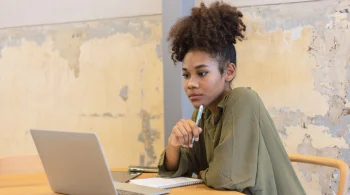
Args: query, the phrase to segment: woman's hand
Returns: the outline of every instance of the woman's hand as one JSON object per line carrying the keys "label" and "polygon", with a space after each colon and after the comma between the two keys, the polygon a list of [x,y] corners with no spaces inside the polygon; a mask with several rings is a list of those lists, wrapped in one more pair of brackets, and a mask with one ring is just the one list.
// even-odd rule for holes
{"label": "woman's hand", "polygon": [[187,120],[181,119],[173,128],[168,140],[168,144],[170,144],[173,146],[181,146],[193,148],[192,140],[192,136],[196,137],[195,138],[195,141],[198,141],[199,135],[202,131],[202,129],[201,128],[197,126],[195,122],[191,120]]}

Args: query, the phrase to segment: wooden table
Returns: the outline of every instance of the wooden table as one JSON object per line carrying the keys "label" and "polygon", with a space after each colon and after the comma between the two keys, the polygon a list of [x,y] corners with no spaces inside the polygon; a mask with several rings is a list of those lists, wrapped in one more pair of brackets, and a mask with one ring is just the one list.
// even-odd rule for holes
{"label": "wooden table", "polygon": [[[39,174],[32,174],[14,175],[10,175],[0,176],[0,195],[58,195],[52,191],[49,185],[46,175],[43,173]],[[198,184],[200,185],[195,185],[191,186],[176,188],[172,188],[170,194],[176,195],[177,194],[182,195],[187,194],[196,195],[200,195],[204,194],[213,195],[227,194],[234,195],[242,195],[238,192],[228,191],[220,191],[210,188],[203,184]],[[156,176],[153,174],[147,174],[145,173],[137,178],[147,178]]]}

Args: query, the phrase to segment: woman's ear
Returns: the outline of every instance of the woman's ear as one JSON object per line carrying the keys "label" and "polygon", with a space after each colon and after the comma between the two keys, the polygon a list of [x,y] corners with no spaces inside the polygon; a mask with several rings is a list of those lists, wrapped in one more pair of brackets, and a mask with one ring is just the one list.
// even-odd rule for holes
{"label": "woman's ear", "polygon": [[234,78],[236,74],[236,65],[234,63],[230,63],[226,66],[225,75],[225,79],[227,82],[231,82]]}

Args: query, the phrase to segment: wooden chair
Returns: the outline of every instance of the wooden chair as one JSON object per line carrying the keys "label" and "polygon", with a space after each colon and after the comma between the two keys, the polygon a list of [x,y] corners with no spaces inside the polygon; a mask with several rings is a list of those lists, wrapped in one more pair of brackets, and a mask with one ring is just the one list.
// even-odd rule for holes
{"label": "wooden chair", "polygon": [[292,162],[308,163],[311,164],[320,165],[337,168],[340,170],[340,177],[338,185],[337,195],[347,195],[348,193],[349,172],[349,165],[343,161],[337,159],[324,157],[313,156],[309,155],[295,154],[289,154],[289,157]]}
{"label": "wooden chair", "polygon": [[38,154],[26,154],[28,155],[8,156],[4,157],[0,157],[0,175],[17,174],[24,174],[39,173],[44,172],[44,169],[41,162],[40,158]]}

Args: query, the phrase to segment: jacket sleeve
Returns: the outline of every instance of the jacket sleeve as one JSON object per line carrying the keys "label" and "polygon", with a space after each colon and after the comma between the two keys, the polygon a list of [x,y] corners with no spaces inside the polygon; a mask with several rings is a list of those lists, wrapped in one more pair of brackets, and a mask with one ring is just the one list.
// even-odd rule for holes
{"label": "jacket sleeve", "polygon": [[243,89],[241,90],[237,90],[237,94],[231,95],[227,101],[227,105],[224,109],[225,115],[221,132],[221,136],[218,144],[214,150],[214,156],[208,168],[202,172],[201,177],[207,185],[217,189],[226,189],[230,190],[243,191],[247,188],[254,187],[256,181],[255,179],[257,174],[259,143],[259,102],[257,94],[251,90],[247,89]]}
{"label": "jacket sleeve", "polygon": [[[200,143],[201,141],[198,142],[194,142],[193,147],[191,148],[185,148],[181,147],[180,151],[179,164],[178,169],[175,171],[168,171],[166,168],[165,164],[166,154],[166,150],[163,151],[160,157],[158,165],[158,172],[159,176],[164,177],[175,177],[186,176],[191,177],[193,172],[194,173],[198,174],[199,172],[200,163],[198,159],[196,154],[201,151],[200,150]],[[195,115],[196,117],[197,110],[195,110],[192,115],[192,120],[194,120]],[[199,140],[202,140],[201,136]]]}

